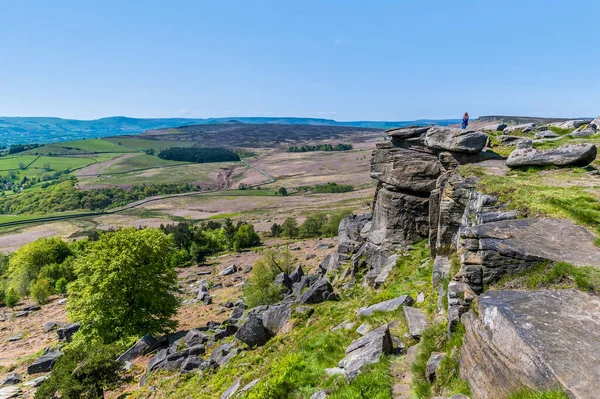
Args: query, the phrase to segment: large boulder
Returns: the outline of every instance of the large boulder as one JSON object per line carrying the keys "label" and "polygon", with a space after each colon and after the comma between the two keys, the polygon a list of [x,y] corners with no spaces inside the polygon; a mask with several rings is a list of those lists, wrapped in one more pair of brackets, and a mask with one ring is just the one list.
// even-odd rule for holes
{"label": "large boulder", "polygon": [[553,126],[562,129],[576,129],[586,124],[588,124],[592,121],[589,119],[579,119],[577,120],[572,120],[561,122],[557,122],[551,123],[547,126]]}
{"label": "large boulder", "polygon": [[66,326],[57,330],[57,333],[59,341],[64,342],[71,342],[72,337],[80,328],[80,324],[78,323],[74,323]]}
{"label": "large boulder", "polygon": [[535,149],[529,144],[519,144],[516,149],[510,155],[507,160],[507,166],[511,168],[530,166],[547,166],[549,165],[562,166],[572,165],[583,166],[587,165],[595,160],[597,153],[597,147],[593,144],[585,144],[566,144],[556,148],[548,150],[539,150]]}
{"label": "large boulder", "polygon": [[478,315],[470,311],[462,316],[466,331],[461,351],[460,369],[462,378],[468,381],[473,399],[494,398],[503,398],[523,388],[529,388],[536,391],[563,390],[572,398],[589,399],[598,398],[598,383],[600,379],[600,368],[597,363],[600,358],[600,298],[574,290],[507,291],[488,291],[481,295]]}
{"label": "large boulder", "polygon": [[333,288],[329,282],[325,279],[318,280],[303,293],[298,300],[298,303],[303,304],[315,304],[320,303],[328,299],[328,295],[333,293]]}
{"label": "large boulder", "polygon": [[485,147],[489,138],[485,133],[449,127],[435,126],[428,130],[425,136],[424,142],[426,146],[433,149],[467,153],[477,153],[482,151]]}
{"label": "large boulder", "polygon": [[272,335],[276,335],[289,319],[291,316],[291,312],[292,304],[288,302],[284,302],[277,305],[269,306],[269,308],[263,313],[262,318],[264,328]]}
{"label": "large boulder", "polygon": [[404,140],[412,138],[419,137],[426,133],[432,126],[410,126],[406,127],[389,129],[384,132],[393,139]]}
{"label": "large boulder", "polygon": [[600,131],[600,116],[591,121],[589,125],[593,125],[594,126],[596,131]]}
{"label": "large boulder", "polygon": [[506,146],[515,146],[519,143],[523,141],[531,141],[531,139],[524,137],[520,136],[502,135],[497,137],[497,141],[499,145]]}
{"label": "large boulder", "polygon": [[372,220],[372,213],[365,213],[367,214],[355,215],[349,215],[341,220],[338,229],[338,253],[355,253],[359,248],[364,240],[361,234],[365,228]]}
{"label": "large boulder", "polygon": [[376,149],[373,153],[371,161],[371,178],[394,187],[397,190],[401,190],[417,192],[429,192],[435,188],[436,179],[441,174],[440,165],[437,156],[429,153],[410,149],[394,147],[389,149]]}
{"label": "large boulder", "polygon": [[420,339],[422,333],[429,327],[429,323],[424,313],[420,309],[407,306],[403,306],[403,312],[408,325],[409,333],[412,337],[416,339]]}
{"label": "large boulder", "polygon": [[507,127],[503,130],[504,134],[508,134],[509,135],[512,133],[521,131],[519,132],[525,133],[533,131],[536,127],[536,123],[525,123],[527,124],[522,124],[513,126],[509,126]]}
{"label": "large boulder", "polygon": [[262,319],[253,313],[250,313],[249,317],[236,333],[235,337],[246,344],[251,347],[264,345],[270,338],[270,334],[264,327]]}
{"label": "large boulder", "polygon": [[45,354],[35,360],[32,364],[27,367],[28,374],[34,374],[51,371],[54,365],[58,359],[63,353],[59,351],[47,351]]}
{"label": "large boulder", "polygon": [[396,298],[382,302],[366,307],[360,308],[356,313],[356,317],[366,316],[370,316],[378,312],[389,312],[397,310],[401,306],[408,306],[413,304],[414,300],[410,296],[406,295],[403,295]]}
{"label": "large boulder", "polygon": [[125,352],[118,357],[117,361],[123,362],[128,361],[130,362],[138,357],[146,354],[158,348],[162,343],[150,335],[146,335],[138,341]]}
{"label": "large boulder", "polygon": [[481,128],[481,130],[485,132],[486,131],[494,132],[499,131],[503,131],[508,126],[504,123],[495,123],[493,124],[487,125]]}
{"label": "large boulder", "polygon": [[346,350],[346,354],[343,360],[339,362],[339,366],[344,372],[348,380],[351,381],[357,376],[366,365],[377,363],[380,361],[381,356],[393,353],[393,344],[388,325],[383,325],[351,343]]}
{"label": "large boulder", "polygon": [[5,378],[1,381],[0,382],[0,387],[1,387],[20,384],[22,382],[22,378],[21,377],[18,373],[12,372]]}

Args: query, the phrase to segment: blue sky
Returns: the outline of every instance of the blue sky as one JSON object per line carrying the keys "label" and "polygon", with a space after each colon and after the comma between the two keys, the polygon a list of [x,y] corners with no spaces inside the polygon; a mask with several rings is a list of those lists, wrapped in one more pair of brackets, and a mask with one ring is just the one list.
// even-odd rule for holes
{"label": "blue sky", "polygon": [[154,117],[289,116],[333,118],[339,120],[407,120],[421,118],[460,118],[465,110],[473,116],[489,114],[555,116],[597,116],[600,112],[600,60],[598,20],[600,1],[519,0],[439,0],[354,1],[350,0],[254,1],[129,1],[0,0],[0,116],[53,116],[86,119],[115,115]]}

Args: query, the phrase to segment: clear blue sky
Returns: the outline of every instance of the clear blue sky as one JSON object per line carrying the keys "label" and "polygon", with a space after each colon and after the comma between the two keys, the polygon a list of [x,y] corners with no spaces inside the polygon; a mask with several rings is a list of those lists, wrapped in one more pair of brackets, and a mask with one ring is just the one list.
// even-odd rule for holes
{"label": "clear blue sky", "polygon": [[307,116],[349,120],[406,120],[420,118],[460,118],[465,110],[472,115],[495,114],[553,116],[597,116],[600,112],[600,2],[596,0],[421,0],[355,1],[351,0],[195,1],[162,1],[0,0],[0,116],[55,116],[84,119],[115,115],[142,117]]}

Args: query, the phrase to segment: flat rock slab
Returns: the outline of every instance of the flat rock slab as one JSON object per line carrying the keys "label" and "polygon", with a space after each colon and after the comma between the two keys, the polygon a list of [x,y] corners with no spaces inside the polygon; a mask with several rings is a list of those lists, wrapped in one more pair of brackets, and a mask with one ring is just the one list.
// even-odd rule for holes
{"label": "flat rock slab", "polygon": [[570,397],[582,399],[597,399],[600,376],[600,298],[575,290],[508,291],[488,291],[480,296],[479,317],[472,312],[465,313],[462,318],[466,331],[461,352],[461,376],[469,382],[473,399],[506,397],[511,393],[525,386],[535,390],[564,389]]}
{"label": "flat rock slab", "polygon": [[414,300],[410,296],[406,295],[401,296],[387,301],[382,302],[366,307],[361,308],[357,311],[356,315],[357,317],[364,316],[370,316],[377,312],[390,312],[396,310],[401,306],[405,305],[407,306],[413,304]]}
{"label": "flat rock slab", "polygon": [[7,399],[11,398],[20,397],[21,395],[21,390],[19,387],[13,386],[9,386],[4,388],[0,388],[0,399]]}
{"label": "flat rock slab", "polygon": [[419,339],[422,333],[429,327],[429,323],[424,313],[419,309],[408,306],[404,306],[403,311],[405,317],[407,322],[410,335],[417,339]]}
{"label": "flat rock slab", "polygon": [[424,142],[427,147],[438,150],[443,150],[468,153],[477,153],[482,151],[486,145],[489,138],[485,133],[450,127],[435,126],[428,130],[425,136]]}
{"label": "flat rock slab", "polygon": [[347,379],[351,382],[362,370],[368,364],[378,363],[382,355],[391,354],[393,351],[393,344],[388,325],[386,324],[374,330],[362,337],[352,342],[346,350],[346,355],[344,359],[340,361],[338,366],[345,372]]}
{"label": "flat rock slab", "polygon": [[539,258],[539,260],[562,261],[578,266],[589,266],[600,267],[600,247],[593,245],[596,237],[584,227],[573,224],[569,219],[533,218],[529,219],[518,219],[487,223],[465,229],[460,235],[464,238],[479,238],[479,246],[481,251],[494,251],[503,256],[516,259]]}
{"label": "flat rock slab", "polygon": [[525,145],[518,145],[516,150],[511,153],[507,160],[507,166],[511,168],[530,166],[566,166],[570,165],[585,166],[594,161],[597,154],[597,149],[595,145],[583,143],[579,144],[566,144],[556,148],[548,150],[539,150],[531,147],[531,143]]}

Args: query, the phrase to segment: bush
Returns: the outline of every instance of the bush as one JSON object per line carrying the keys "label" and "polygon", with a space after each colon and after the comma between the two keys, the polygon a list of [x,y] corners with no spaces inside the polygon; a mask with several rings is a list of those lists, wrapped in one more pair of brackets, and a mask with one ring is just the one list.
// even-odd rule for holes
{"label": "bush", "polygon": [[17,304],[20,299],[20,297],[16,290],[14,288],[10,288],[6,293],[5,298],[5,303],[7,307],[14,308]]}
{"label": "bush", "polygon": [[41,305],[47,303],[49,298],[52,293],[52,287],[49,281],[46,279],[41,278],[36,281],[31,287],[31,296],[33,300],[37,303]]}
{"label": "bush", "polygon": [[67,289],[68,281],[65,277],[61,277],[60,279],[56,281],[55,285],[54,292],[59,295],[64,295],[67,293]]}
{"label": "bush", "polygon": [[291,217],[288,217],[281,226],[282,230],[281,236],[282,235],[289,238],[294,238],[298,237],[299,233],[299,231],[296,219]]}
{"label": "bush", "polygon": [[253,224],[248,223],[240,225],[234,236],[234,250],[239,251],[240,249],[253,247],[262,244],[259,235],[255,232]]}
{"label": "bush", "polygon": [[287,249],[278,252],[269,248],[263,255],[254,265],[249,278],[244,288],[245,303],[250,307],[273,304],[282,300],[284,295],[284,287],[279,284],[275,284],[274,280],[277,275],[283,272],[290,274],[293,269],[293,261],[291,253]]}
{"label": "bush", "polygon": [[69,285],[68,293],[70,297],[67,307],[70,319],[79,321],[81,325],[81,333],[88,338],[96,338],[104,343],[111,343],[121,338],[166,332],[178,324],[170,318],[176,313],[179,301],[176,296],[177,288],[177,276],[174,268],[170,263],[174,246],[172,237],[157,229],[148,228],[141,230],[126,228],[110,234],[102,234],[98,242],[90,243],[87,253],[76,260],[75,269],[78,279]]}
{"label": "bush", "polygon": [[49,377],[35,393],[35,399],[52,399],[58,397],[65,399],[94,398],[104,398],[104,391],[117,385],[121,380],[119,374],[122,364],[115,360],[120,353],[120,347],[92,344],[87,347],[80,345],[70,346],[65,349],[62,356],[58,359]]}
{"label": "bush", "polygon": [[274,237],[279,237],[282,233],[282,227],[276,223],[274,223],[271,227],[271,236]]}

